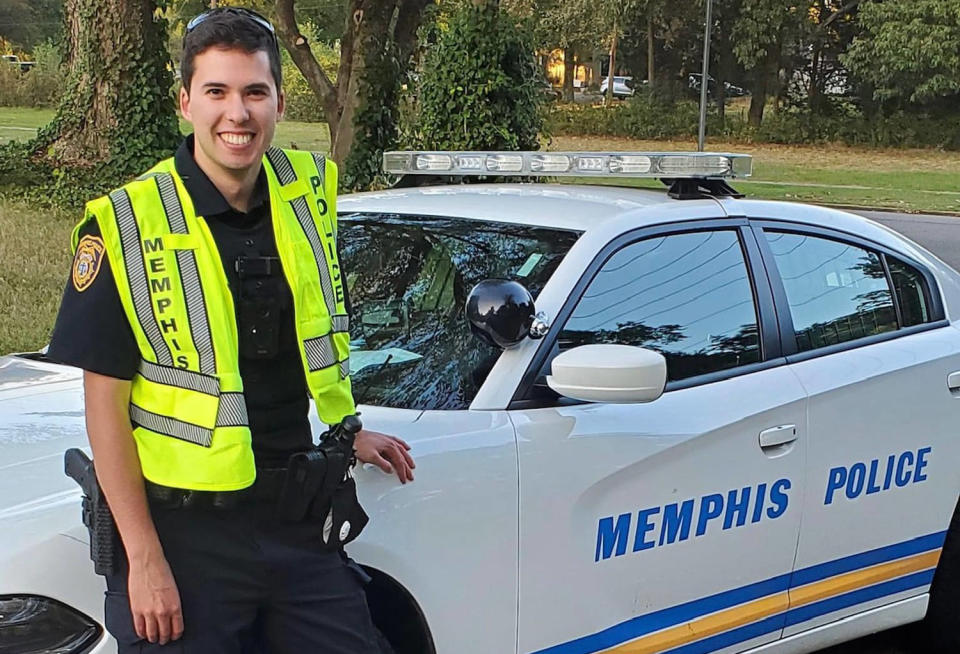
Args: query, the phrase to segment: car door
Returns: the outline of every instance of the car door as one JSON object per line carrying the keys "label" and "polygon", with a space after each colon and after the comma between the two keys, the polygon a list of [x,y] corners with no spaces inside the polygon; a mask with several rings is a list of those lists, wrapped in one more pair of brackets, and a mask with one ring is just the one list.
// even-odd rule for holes
{"label": "car door", "polygon": [[948,386],[960,368],[957,332],[945,319],[935,279],[921,264],[874,243],[845,234],[766,221],[755,228],[771,274],[784,333],[783,343],[791,368],[809,394],[806,477],[808,481],[803,498],[803,522],[784,636],[832,622],[849,615],[921,595],[928,590],[957,498],[957,390]]}
{"label": "car door", "polygon": [[[735,652],[779,638],[799,528],[806,426],[804,390],[781,359],[771,300],[764,274],[750,273],[757,261],[757,245],[743,220],[727,219],[651,229],[620,237],[597,257],[561,311],[531,367],[529,387],[521,388],[510,412],[517,431],[520,475],[519,651],[541,653],[613,651],[646,652]],[[666,356],[669,383],[663,396],[648,404],[589,404],[560,399],[542,384],[552,356],[571,347],[600,341],[656,348]]]}

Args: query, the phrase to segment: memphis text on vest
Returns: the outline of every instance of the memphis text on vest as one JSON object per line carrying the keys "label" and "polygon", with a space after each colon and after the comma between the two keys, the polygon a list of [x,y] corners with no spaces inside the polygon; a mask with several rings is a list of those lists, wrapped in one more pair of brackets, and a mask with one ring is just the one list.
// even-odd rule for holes
{"label": "memphis text on vest", "polygon": [[[127,185],[88,204],[85,217],[74,231],[73,246],[76,250],[81,227],[93,218],[99,226],[123,308],[138,344],[142,361],[131,385],[130,416],[144,477],[154,483],[192,490],[236,490],[252,485],[256,474],[239,364],[238,334],[233,301],[216,245],[203,217],[198,216],[170,158]],[[306,382],[321,419],[330,425],[355,412],[349,377],[349,326],[344,303],[343,281],[336,252],[336,165],[319,154],[271,148],[264,156],[274,233],[281,264],[294,300],[295,325]]]}

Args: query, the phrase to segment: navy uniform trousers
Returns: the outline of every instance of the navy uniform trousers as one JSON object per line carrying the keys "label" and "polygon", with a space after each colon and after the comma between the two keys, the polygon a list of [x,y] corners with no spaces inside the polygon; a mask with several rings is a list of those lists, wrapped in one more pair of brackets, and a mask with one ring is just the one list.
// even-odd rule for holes
{"label": "navy uniform trousers", "polygon": [[370,579],[363,570],[339,552],[324,552],[319,546],[322,524],[284,522],[276,518],[273,502],[248,504],[232,509],[192,508],[168,509],[151,505],[151,512],[166,556],[178,587],[184,618],[183,638],[161,646],[136,636],[127,593],[126,560],[121,571],[107,578],[105,625],[117,641],[119,654],[363,654],[379,652],[363,586]]}

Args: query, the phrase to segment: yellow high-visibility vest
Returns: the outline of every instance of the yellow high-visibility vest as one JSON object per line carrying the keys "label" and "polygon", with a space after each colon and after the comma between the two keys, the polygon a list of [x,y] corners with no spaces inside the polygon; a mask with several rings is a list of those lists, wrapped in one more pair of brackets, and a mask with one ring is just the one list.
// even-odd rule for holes
{"label": "yellow high-visibility vest", "polygon": [[[253,484],[256,473],[239,365],[238,334],[233,300],[216,245],[204,218],[198,216],[171,159],[163,161],[133,182],[87,204],[85,216],[73,233],[73,250],[77,248],[80,228],[91,219],[97,220],[122,304],[140,350],[141,362],[131,387],[130,418],[144,477],[154,483],[191,490],[238,490]],[[349,377],[349,339],[342,278],[336,251],[337,165],[318,154],[270,148],[264,158],[274,233],[281,264],[293,297],[295,326],[307,386],[322,420],[330,425],[355,412]]]}

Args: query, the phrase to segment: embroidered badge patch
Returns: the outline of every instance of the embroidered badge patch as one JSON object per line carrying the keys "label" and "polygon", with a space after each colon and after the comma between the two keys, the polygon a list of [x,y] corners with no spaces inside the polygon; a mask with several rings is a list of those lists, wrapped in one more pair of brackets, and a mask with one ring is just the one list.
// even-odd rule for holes
{"label": "embroidered badge patch", "polygon": [[85,290],[93,283],[99,272],[104,256],[104,248],[103,241],[98,237],[87,235],[82,238],[78,245],[74,260],[72,272],[72,281],[75,288],[79,293]]}

